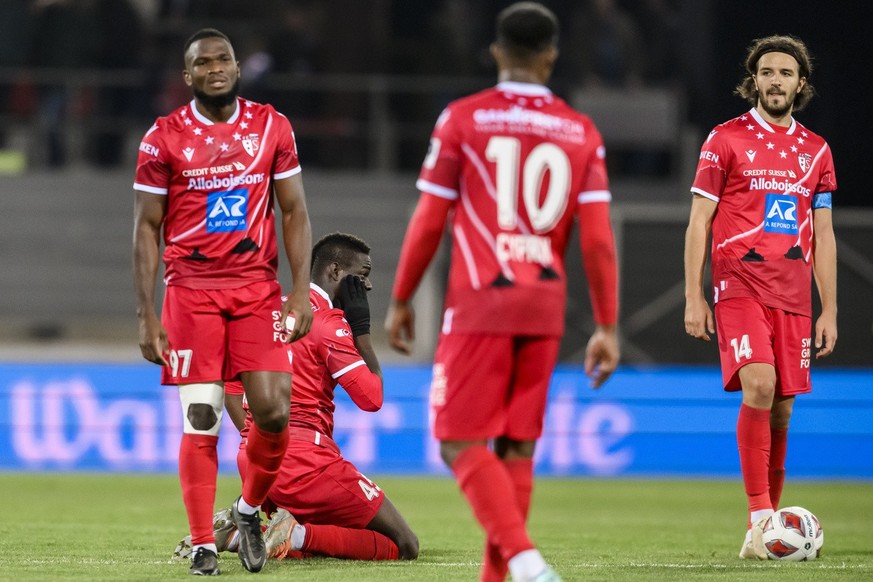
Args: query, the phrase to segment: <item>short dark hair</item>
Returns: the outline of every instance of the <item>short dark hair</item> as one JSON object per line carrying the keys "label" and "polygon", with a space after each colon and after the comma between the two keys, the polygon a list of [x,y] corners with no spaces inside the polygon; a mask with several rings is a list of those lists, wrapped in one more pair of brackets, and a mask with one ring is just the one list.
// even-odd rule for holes
{"label": "short dark hair", "polygon": [[215,28],[204,28],[197,31],[186,40],[183,50],[183,55],[186,55],[188,50],[193,43],[204,38],[220,38],[225,40],[228,44],[232,46],[232,43],[230,39],[227,35]]}
{"label": "short dark hair", "polygon": [[558,44],[558,20],[552,11],[537,2],[518,2],[502,10],[497,17],[497,29],[496,42],[511,56],[519,58],[529,58]]}
{"label": "short dark hair", "polygon": [[754,81],[754,77],[757,73],[759,60],[765,54],[773,52],[785,53],[793,57],[799,65],[799,76],[805,79],[805,84],[795,99],[793,110],[800,111],[806,106],[815,94],[814,88],[809,81],[812,71],[812,58],[804,42],[796,37],[785,35],[774,35],[754,40],[748,48],[744,66],[747,73],[735,89],[735,93],[750,103],[753,107],[757,105],[759,96]]}
{"label": "short dark hair", "polygon": [[339,232],[335,232],[324,236],[313,246],[311,264],[312,273],[319,271],[334,261],[344,268],[348,267],[353,263],[356,253],[370,254],[370,246],[363,240],[355,235]]}

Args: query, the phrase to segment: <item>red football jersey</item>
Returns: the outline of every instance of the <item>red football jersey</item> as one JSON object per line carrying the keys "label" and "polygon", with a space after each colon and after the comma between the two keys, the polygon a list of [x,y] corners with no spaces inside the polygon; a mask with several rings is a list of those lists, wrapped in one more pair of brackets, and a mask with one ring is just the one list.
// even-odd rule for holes
{"label": "red football jersey", "polygon": [[813,245],[813,199],[816,194],[832,193],[837,187],[831,150],[823,139],[792,119],[790,127],[771,126],[753,109],[747,113],[714,128],[702,147],[698,167],[691,191],[718,202],[712,225],[712,273],[715,302],[734,297],[754,297],[768,306],[811,316],[811,264]]}
{"label": "red football jersey", "polygon": [[252,281],[276,279],[277,250],[272,189],[273,181],[289,177],[301,171],[290,121],[270,106],[238,99],[236,113],[225,123],[213,123],[197,111],[193,101],[165,117],[158,118],[140,143],[134,190],[168,196],[166,218],[163,226],[165,281],[168,285],[182,285],[195,288],[235,288]]}
{"label": "red football jersey", "polygon": [[[307,335],[290,345],[293,354],[292,367],[293,372],[290,425],[310,428],[330,437],[333,435],[335,403],[334,392],[343,375],[366,364],[354,344],[352,333],[341,309],[335,308],[326,292],[313,283],[310,290],[310,300],[314,315],[311,329]],[[367,403],[377,400],[381,403],[381,395],[357,393],[351,384],[346,389],[353,401],[363,408],[368,408]]]}
{"label": "red football jersey", "polygon": [[602,137],[590,119],[572,108],[542,85],[507,82],[451,103],[437,121],[416,187],[423,192],[454,201],[451,231],[453,241],[450,273],[445,301],[444,332],[556,335],[563,334],[566,293],[564,256],[577,208],[580,204],[611,201]]}

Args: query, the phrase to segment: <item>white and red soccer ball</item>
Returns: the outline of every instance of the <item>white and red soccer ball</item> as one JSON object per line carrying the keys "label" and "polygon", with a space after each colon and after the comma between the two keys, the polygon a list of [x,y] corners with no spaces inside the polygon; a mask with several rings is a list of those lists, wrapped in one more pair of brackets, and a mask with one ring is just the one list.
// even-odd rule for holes
{"label": "white and red soccer ball", "polygon": [[763,542],[770,559],[778,560],[799,561],[815,560],[819,556],[824,540],[823,531],[819,521],[813,513],[804,508],[797,506],[793,506],[779,509],[763,523]]}

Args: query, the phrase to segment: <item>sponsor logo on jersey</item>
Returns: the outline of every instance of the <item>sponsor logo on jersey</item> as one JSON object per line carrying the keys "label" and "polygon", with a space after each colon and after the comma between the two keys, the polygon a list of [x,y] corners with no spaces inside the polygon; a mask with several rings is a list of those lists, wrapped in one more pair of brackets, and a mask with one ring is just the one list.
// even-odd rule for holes
{"label": "sponsor logo on jersey", "polygon": [[812,156],[807,153],[802,153],[798,155],[798,162],[801,169],[804,173],[808,172],[811,166],[812,162]]}
{"label": "sponsor logo on jersey", "polygon": [[712,152],[706,150],[702,150],[699,155],[699,159],[704,159],[712,162],[718,164],[719,160],[719,156]]}
{"label": "sponsor logo on jersey", "polygon": [[206,211],[206,229],[208,233],[229,232],[245,230],[247,226],[247,213],[248,189],[241,188],[227,191],[212,192],[208,195]]}
{"label": "sponsor logo on jersey", "polygon": [[203,191],[210,190],[235,188],[235,186],[246,185],[259,184],[264,181],[264,173],[254,173],[250,174],[237,176],[233,174],[223,177],[198,177],[189,179],[188,190],[199,190]]}
{"label": "sponsor logo on jersey", "polygon": [[797,235],[798,231],[797,213],[798,209],[798,197],[790,195],[773,193],[767,193],[765,205],[764,230],[766,232]]}
{"label": "sponsor logo on jersey", "polygon": [[194,153],[195,153],[195,149],[191,147],[187,147],[182,150],[183,155],[184,155],[189,162],[192,158]]}
{"label": "sponsor logo on jersey", "polygon": [[257,152],[259,148],[259,134],[253,133],[246,136],[242,137],[241,143],[242,143],[244,149],[250,156],[254,157]]}
{"label": "sponsor logo on jersey", "polygon": [[139,147],[139,151],[140,151],[153,156],[157,158],[160,152],[159,148],[158,148],[151,144],[142,141]]}
{"label": "sponsor logo on jersey", "polygon": [[748,158],[750,162],[753,162],[757,152],[754,150],[750,149],[750,150],[745,151],[745,153]]}
{"label": "sponsor logo on jersey", "polygon": [[349,329],[340,328],[335,331],[337,337],[347,337],[352,335]]}
{"label": "sponsor logo on jersey", "polygon": [[811,193],[809,189],[797,183],[787,180],[782,180],[763,178],[752,178],[749,185],[750,190],[756,190],[784,192],[791,192],[803,195],[805,197],[809,197]]}
{"label": "sponsor logo on jersey", "polygon": [[478,109],[473,112],[473,119],[477,126],[485,126],[493,128],[497,126],[504,128],[508,126],[518,132],[527,132],[533,129],[538,131],[560,133],[567,137],[574,136],[577,140],[584,137],[585,130],[583,125],[574,120],[516,106],[505,109]]}

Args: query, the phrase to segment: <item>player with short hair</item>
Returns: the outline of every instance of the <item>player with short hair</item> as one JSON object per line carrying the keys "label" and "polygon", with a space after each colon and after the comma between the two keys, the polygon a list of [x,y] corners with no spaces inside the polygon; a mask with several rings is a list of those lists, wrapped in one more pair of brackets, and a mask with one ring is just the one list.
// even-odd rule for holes
{"label": "player with short hair", "polygon": [[[791,113],[801,110],[813,96],[811,59],[805,43],[791,36],[770,36],[754,40],[747,52],[744,77],[735,91],[753,107],[745,114],[714,127],[703,145],[692,189],[693,197],[685,244],[685,330],[688,335],[707,342],[716,329],[725,391],[743,391],[736,431],[741,468],[749,509],[749,525],[739,557],[766,559],[759,525],[778,508],[784,482],[788,427],[796,394],[810,393],[810,358],[812,350],[811,278],[813,272],[823,310],[815,323],[814,344],[817,358],[831,354],[837,341],[836,248],[832,219],[832,193],[837,187],[831,150],[824,139],[796,121]],[[715,321],[703,293],[703,276],[710,234]]]}
{"label": "player with short hair", "polygon": [[[254,421],[248,440],[249,477],[233,507],[234,519],[242,532],[240,558],[247,571],[258,572],[267,560],[258,510],[274,480],[287,445],[291,364],[286,349],[275,337],[292,342],[307,334],[312,318],[308,297],[311,232],[293,131],[288,119],[271,107],[238,98],[240,68],[229,38],[216,29],[201,29],[184,43],[184,80],[194,93],[192,101],[153,123],[140,144],[134,187],[136,192],[133,259],[140,347],[144,358],[162,366],[161,383],[179,386],[184,422],[179,458],[179,475],[194,547],[191,574],[214,575],[219,573],[212,523],[218,465],[216,448],[224,401],[224,381],[240,378],[245,388]],[[293,291],[283,305],[277,276],[278,250],[274,221],[274,192],[281,212],[283,242],[293,276]],[[162,237],[166,292],[160,320],[155,313],[155,290]],[[274,331],[274,321],[283,322],[289,312],[297,322],[289,333]]]}
{"label": "player with short hair", "polygon": [[[367,293],[373,288],[369,277],[372,264],[369,244],[354,235],[333,232],[321,238],[313,248],[310,299],[314,316],[310,333],[289,347],[293,355],[294,388],[291,396],[290,439],[278,476],[268,494],[265,510],[273,514],[265,534],[268,556],[278,559],[314,554],[348,559],[369,560],[415,559],[418,555],[418,540],[402,516],[380,488],[343,457],[333,438],[334,389],[340,384],[360,409],[370,412],[379,411],[383,402],[383,385],[380,365],[370,338],[370,313]],[[216,513],[214,523],[220,550],[236,550],[235,528],[224,510]],[[252,425],[252,417],[243,410],[244,422],[238,462],[243,482],[247,478],[248,468],[245,441]],[[228,396],[243,394],[238,382],[227,382]],[[175,556],[186,556],[190,551],[186,537],[176,550]],[[231,411],[233,398],[228,398],[227,405]]]}
{"label": "player with short hair", "polygon": [[579,222],[580,239],[596,326],[586,350],[585,368],[596,388],[609,378],[620,358],[617,337],[617,270],[609,210],[610,195],[602,138],[590,119],[570,107],[546,87],[557,57],[558,21],[550,10],[535,2],[513,3],[497,16],[497,39],[490,48],[498,68],[498,85],[449,104],[437,121],[417,184],[422,193],[404,239],[386,324],[392,347],[408,354],[415,329],[410,300],[436,250],[451,213],[452,256],[442,324],[434,361],[431,397],[434,430],[443,460],[451,468],[487,538],[481,580],[504,580],[508,569],[514,580],[560,580],[531,541],[525,525],[533,486],[533,452],[542,431],[548,388],[564,330],[566,283],[564,256],[575,217]]}

